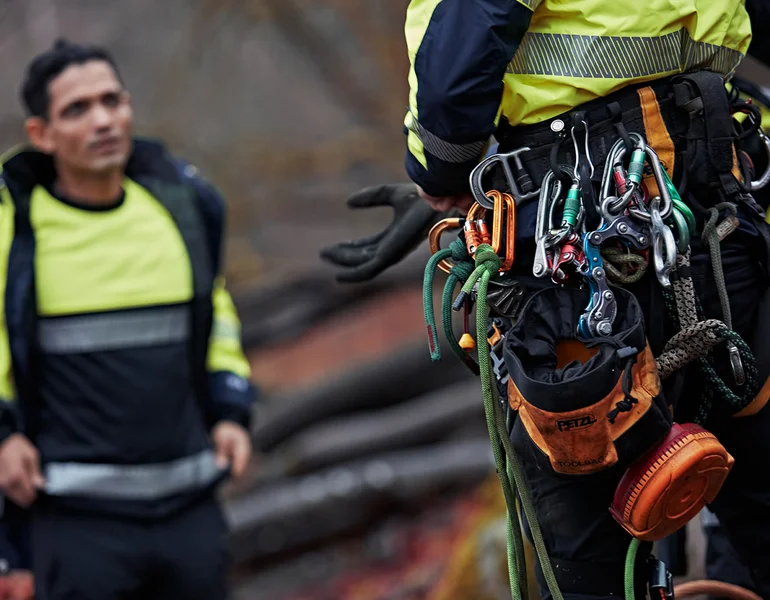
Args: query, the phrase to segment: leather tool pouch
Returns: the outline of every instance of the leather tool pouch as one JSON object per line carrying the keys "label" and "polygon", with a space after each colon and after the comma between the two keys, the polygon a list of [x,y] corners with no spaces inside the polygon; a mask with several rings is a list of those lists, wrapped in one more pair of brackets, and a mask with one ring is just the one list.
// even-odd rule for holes
{"label": "leather tool pouch", "polygon": [[643,317],[636,299],[622,288],[613,288],[618,306],[614,335],[586,343],[577,337],[577,322],[588,301],[588,292],[564,288],[548,288],[533,295],[523,309],[520,317],[505,339],[504,358],[510,376],[508,395],[509,405],[519,413],[512,434],[512,443],[525,456],[534,456],[542,468],[565,474],[588,474],[597,472],[619,463],[627,466],[664,437],[671,427],[672,418],[663,396],[655,360],[645,338]]}

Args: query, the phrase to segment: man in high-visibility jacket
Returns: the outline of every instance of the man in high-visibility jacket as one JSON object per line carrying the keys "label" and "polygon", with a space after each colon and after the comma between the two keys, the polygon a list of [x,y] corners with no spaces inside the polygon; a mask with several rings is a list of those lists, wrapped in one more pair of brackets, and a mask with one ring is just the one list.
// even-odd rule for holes
{"label": "man in high-visibility jacket", "polygon": [[[695,214],[697,234],[691,237],[691,276],[706,318],[732,320],[732,329],[749,342],[756,359],[761,390],[740,413],[724,411],[706,423],[736,460],[732,471],[712,506],[752,575],[754,587],[762,597],[770,597],[770,410],[767,406],[770,395],[770,331],[760,331],[768,299],[770,233],[762,209],[747,191],[752,171],[730,118],[734,103],[723,86],[748,50],[752,39],[750,18],[742,0],[653,0],[646,2],[593,0],[571,3],[554,0],[411,0],[407,13],[406,36],[410,61],[406,169],[419,194],[436,213],[405,199],[416,190],[387,185],[357,194],[351,207],[390,204],[396,208],[394,223],[381,235],[324,249],[324,258],[349,269],[337,278],[348,281],[368,279],[406,254],[440,211],[467,210],[473,201],[468,177],[485,153],[491,136],[500,143],[500,152],[520,151],[512,174],[519,187],[516,203],[516,260],[509,274],[517,278],[528,293],[545,286],[544,280],[533,277],[537,201],[524,200],[523,193],[539,188],[546,173],[568,164],[568,178],[582,191],[586,225],[598,228],[598,187],[611,144],[633,132],[642,134]],[[607,511],[626,465],[620,464],[591,475],[565,475],[548,468],[542,443],[523,444],[515,427],[513,441],[519,451],[556,578],[566,599],[615,598],[624,596],[624,562],[630,538]],[[679,422],[691,420],[710,390],[697,371],[689,367],[665,381],[664,393]],[[665,322],[662,294],[649,275],[631,288],[644,310],[647,339],[656,357],[672,334]],[[643,545],[636,563],[637,597],[643,597],[649,548]],[[735,212],[722,223],[718,238],[700,239],[707,219],[724,221],[726,208]],[[721,247],[722,276],[714,272],[708,250]],[[732,380],[724,353],[715,367],[724,381]],[[767,35],[755,45],[758,53],[767,53]],[[651,199],[659,189],[647,173]],[[552,597],[541,580],[542,597]],[[756,2],[751,11],[766,10]],[[737,374],[733,386],[741,388]]]}
{"label": "man in high-visibility jacket", "polygon": [[111,56],[103,49],[61,41],[31,61],[21,94],[29,115],[25,127],[31,146],[16,149],[2,158],[0,197],[0,281],[3,318],[0,339],[0,490],[12,502],[32,509],[32,559],[37,598],[41,600],[143,598],[223,599],[226,595],[225,522],[215,497],[216,485],[229,475],[243,475],[252,453],[248,429],[254,392],[249,365],[241,349],[239,320],[222,278],[221,252],[225,206],[216,191],[190,165],[172,158],[160,142],[132,138],[132,104]]}

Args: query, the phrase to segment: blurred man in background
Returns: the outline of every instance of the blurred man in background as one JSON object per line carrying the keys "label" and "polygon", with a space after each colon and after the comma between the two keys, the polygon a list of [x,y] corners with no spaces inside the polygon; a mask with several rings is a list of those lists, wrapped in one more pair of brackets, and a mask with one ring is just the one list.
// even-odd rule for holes
{"label": "blurred man in background", "polygon": [[240,323],[220,272],[225,206],[216,191],[189,165],[172,158],[159,142],[132,138],[132,106],[112,57],[103,49],[60,41],[29,64],[21,95],[29,115],[24,127],[32,147],[18,149],[3,157],[0,215],[0,258],[4,325],[0,332],[0,489],[14,504],[32,508],[32,560],[38,600],[148,598],[222,599],[226,596],[225,524],[215,497],[216,486],[229,474],[241,476],[252,453],[248,429],[254,390],[240,342]]}

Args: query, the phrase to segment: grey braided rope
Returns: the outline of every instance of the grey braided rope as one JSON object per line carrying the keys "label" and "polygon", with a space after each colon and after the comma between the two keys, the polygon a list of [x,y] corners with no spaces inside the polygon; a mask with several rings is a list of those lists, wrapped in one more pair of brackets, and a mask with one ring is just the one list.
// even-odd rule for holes
{"label": "grey braided rope", "polygon": [[714,346],[725,340],[717,333],[725,328],[725,324],[721,321],[714,319],[704,321],[700,321],[684,329],[671,338],[665,347],[663,352],[656,360],[660,377],[663,381],[672,374],[697,359],[706,357]]}
{"label": "grey braided rope", "polygon": [[[698,424],[705,424],[716,396],[733,412],[737,412],[749,404],[758,393],[759,383],[755,360],[751,350],[741,337],[723,322],[716,319],[699,321],[700,310],[691,277],[685,275],[690,263],[689,253],[678,256],[677,265],[681,275],[673,286],[673,292],[664,289],[664,297],[667,309],[675,325],[682,330],[666,344],[663,354],[656,360],[661,378],[664,379],[677,370],[696,360],[707,383],[695,420]],[[746,381],[743,387],[743,392],[740,397],[722,380],[713,368],[713,359],[709,356],[711,348],[723,341],[728,341],[738,348],[744,367]],[[720,255],[719,272],[722,276],[721,284],[724,289],[724,282]]]}

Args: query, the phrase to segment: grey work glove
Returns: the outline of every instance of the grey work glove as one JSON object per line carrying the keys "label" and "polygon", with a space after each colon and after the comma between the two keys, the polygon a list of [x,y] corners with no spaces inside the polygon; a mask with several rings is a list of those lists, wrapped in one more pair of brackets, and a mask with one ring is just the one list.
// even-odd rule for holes
{"label": "grey work glove", "polygon": [[418,196],[416,184],[387,184],[366,188],[351,195],[346,202],[351,209],[390,206],[395,210],[393,220],[384,230],[372,236],[348,242],[344,242],[323,248],[320,253],[321,257],[332,264],[347,268],[335,276],[337,281],[349,283],[364,282],[372,279],[386,269],[400,261],[416,248],[425,237],[432,226],[447,214],[434,210]]}

